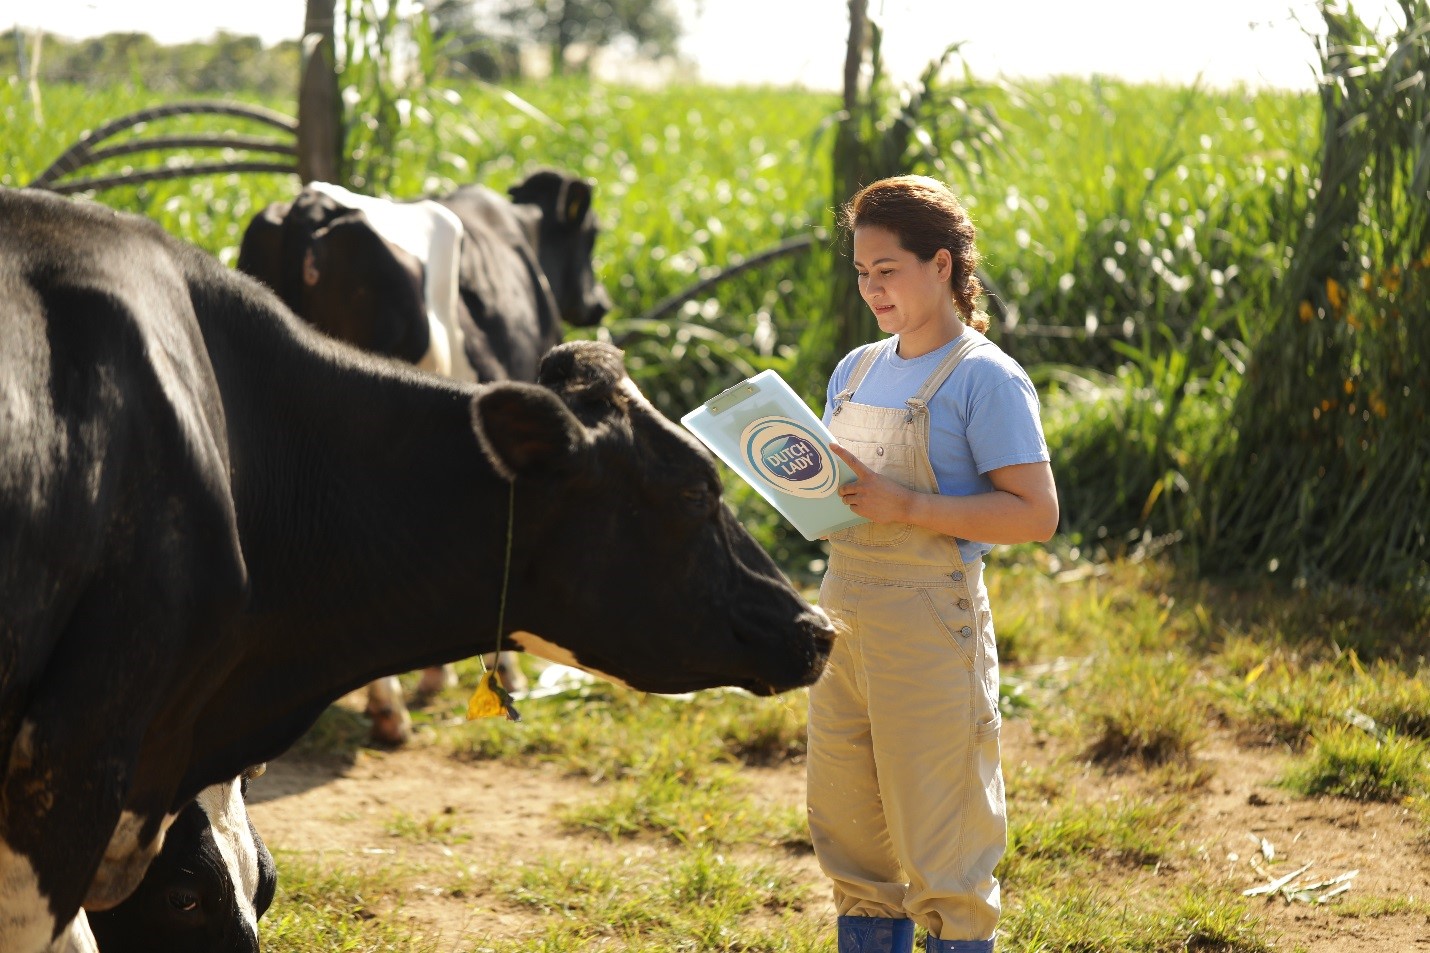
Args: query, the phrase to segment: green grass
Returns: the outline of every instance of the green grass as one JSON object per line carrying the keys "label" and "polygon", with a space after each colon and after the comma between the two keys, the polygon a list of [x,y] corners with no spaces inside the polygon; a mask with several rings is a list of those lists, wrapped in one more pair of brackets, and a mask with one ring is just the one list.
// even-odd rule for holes
{"label": "green grass", "polygon": [[1187,805],[1174,797],[1158,801],[1090,803],[1069,799],[1049,803],[1019,798],[1016,791],[1011,792],[1009,851],[999,872],[1013,890],[1037,884],[1049,878],[1057,879],[1077,870],[1091,872],[1105,867],[1132,869],[1153,867],[1174,853],[1178,820]]}
{"label": "green grass", "polygon": [[419,844],[432,843],[448,845],[464,842],[471,839],[473,835],[469,832],[458,827],[449,810],[445,813],[419,818],[400,811],[396,812],[384,825],[384,831],[391,836]]}
{"label": "green grass", "polygon": [[[834,946],[827,930],[788,915],[801,913],[811,901],[809,888],[773,866],[730,858],[697,847],[682,857],[630,863],[576,865],[560,859],[537,860],[498,878],[493,888],[499,895],[549,922],[542,937],[534,941],[478,944],[477,949],[503,953],[534,953],[551,950],[638,950],[642,951],[725,950],[758,951],[831,951]],[[768,926],[748,927],[751,919],[768,921]]]}
{"label": "green grass", "polygon": [[[988,576],[1001,631],[1018,647],[1018,660],[1005,662],[1005,710],[1047,743],[1044,756],[1005,765],[1010,813],[1010,848],[999,868],[1006,904],[1000,948],[1011,951],[1176,951],[1188,949],[1257,953],[1287,950],[1236,888],[1202,873],[1205,859],[1185,828],[1206,788],[1202,744],[1213,728],[1247,744],[1298,750],[1287,796],[1368,798],[1406,805],[1418,844],[1430,843],[1430,770],[1423,738],[1407,730],[1425,719],[1424,667],[1411,632],[1383,630],[1385,615],[1339,616],[1337,624],[1309,632],[1301,621],[1334,605],[1255,586],[1240,588],[1185,579],[1160,560],[1090,566],[1067,555],[1026,550],[1002,555]],[[802,804],[761,805],[749,774],[771,765],[797,771],[804,745],[804,693],[761,700],[737,693],[703,692],[677,701],[594,684],[569,694],[525,702],[522,722],[458,722],[466,689],[452,689],[419,714],[419,743],[453,759],[553,765],[590,783],[594,795],[559,807],[556,814],[574,853],[520,856],[494,870],[421,870],[420,881],[522,911],[525,938],[476,940],[470,949],[512,953],[558,950],[697,950],[834,952],[833,915],[824,882],[795,876],[788,865],[811,857]],[[301,927],[325,938],[314,950],[378,947],[424,949],[422,937],[400,933],[402,892],[419,874],[394,861],[386,876],[315,873],[279,853],[282,878],[294,895],[275,906],[281,951]],[[1356,886],[1327,905],[1337,917],[1366,920],[1418,915],[1424,901],[1365,896]],[[416,843],[452,843],[464,833],[446,818],[395,814],[388,824],[391,835]],[[1336,642],[1365,640],[1381,631],[1383,657],[1366,663]],[[1098,762],[1089,755],[1115,735],[1122,756]],[[1386,736],[1345,721],[1352,706]],[[468,688],[475,664],[462,663]]]}
{"label": "green grass", "polygon": [[1110,763],[1132,758],[1154,765],[1190,760],[1206,732],[1206,716],[1197,703],[1196,681],[1191,661],[1176,651],[1140,653],[1112,652],[1095,657],[1088,677],[1079,684],[1077,697],[1071,701],[1083,726],[1080,731],[1087,740],[1087,753],[1096,760]]}
{"label": "green grass", "polygon": [[1305,795],[1327,794],[1357,800],[1394,802],[1430,796],[1430,744],[1392,734],[1380,737],[1356,726],[1333,725],[1314,735],[1308,754],[1294,766],[1285,779],[1288,786]]}
{"label": "green grass", "polygon": [[280,872],[274,903],[261,922],[262,948],[271,953],[316,953],[321,950],[348,953],[382,953],[399,949],[413,953],[435,953],[436,946],[404,929],[391,914],[400,907],[401,893],[385,874],[324,870],[279,850],[273,853]]}
{"label": "green grass", "polygon": [[1035,892],[1006,918],[1003,925],[1014,941],[1006,946],[1018,953],[1173,953],[1184,950],[1215,951],[1219,953],[1273,953],[1281,948],[1275,946],[1246,903],[1209,895],[1198,889],[1170,895],[1157,891],[1143,893],[1140,903],[1110,894],[1100,896],[1091,891],[1075,888]]}

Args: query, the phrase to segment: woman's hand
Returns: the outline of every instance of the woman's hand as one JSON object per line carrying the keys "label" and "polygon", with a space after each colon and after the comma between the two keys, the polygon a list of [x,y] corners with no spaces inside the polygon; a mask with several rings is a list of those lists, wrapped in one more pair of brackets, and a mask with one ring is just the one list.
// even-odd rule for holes
{"label": "woman's hand", "polygon": [[861,462],[853,453],[836,443],[831,443],[831,450],[853,470],[857,479],[841,486],[838,491],[843,501],[855,514],[877,523],[909,522],[908,515],[915,493],[902,485],[877,473]]}

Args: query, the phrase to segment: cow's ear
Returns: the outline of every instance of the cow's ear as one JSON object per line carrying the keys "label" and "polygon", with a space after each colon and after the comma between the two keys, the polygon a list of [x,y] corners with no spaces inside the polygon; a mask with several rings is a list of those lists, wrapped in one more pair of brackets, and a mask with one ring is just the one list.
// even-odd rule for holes
{"label": "cow's ear", "polygon": [[571,178],[566,182],[561,195],[558,210],[562,223],[572,226],[577,226],[584,222],[592,203],[592,186],[583,179]]}
{"label": "cow's ear", "polygon": [[551,391],[538,385],[521,382],[503,382],[482,387],[472,401],[471,414],[479,445],[493,466],[503,478],[510,480],[522,475],[564,468],[574,461],[588,441],[584,428],[567,406]]}
{"label": "cow's ear", "polygon": [[283,223],[292,203],[272,203],[263,211],[253,217],[246,229],[241,242],[236,268],[240,271],[259,279],[275,291],[281,292],[283,271],[282,243],[283,239]]}

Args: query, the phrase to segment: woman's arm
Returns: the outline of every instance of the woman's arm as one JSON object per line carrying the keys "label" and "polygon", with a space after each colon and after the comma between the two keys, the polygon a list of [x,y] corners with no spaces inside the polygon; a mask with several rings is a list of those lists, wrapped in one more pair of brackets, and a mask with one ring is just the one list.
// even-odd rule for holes
{"label": "woman's arm", "polygon": [[995,544],[1013,544],[1049,540],[1055,532],[1060,518],[1055,482],[1048,462],[1011,465],[987,472],[994,487],[993,491],[965,496],[948,496],[917,492],[872,471],[841,445],[834,444],[831,449],[852,468],[858,479],[839,488],[841,496],[854,513],[876,522],[905,522],[945,535]]}

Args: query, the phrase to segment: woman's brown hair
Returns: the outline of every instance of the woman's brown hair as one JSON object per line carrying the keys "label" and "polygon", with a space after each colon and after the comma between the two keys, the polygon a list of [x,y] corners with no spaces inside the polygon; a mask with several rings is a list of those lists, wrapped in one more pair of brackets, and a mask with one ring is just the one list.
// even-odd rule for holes
{"label": "woman's brown hair", "polygon": [[886,229],[898,238],[900,246],[923,262],[931,261],[939,249],[947,249],[952,257],[951,294],[963,318],[978,331],[987,331],[989,324],[987,316],[976,310],[974,300],[984,292],[975,270],[979,259],[975,244],[976,231],[967,213],[951,190],[942,182],[927,176],[905,175],[879,180],[863,188],[839,210],[838,223],[850,233],[860,227],[872,226]]}

